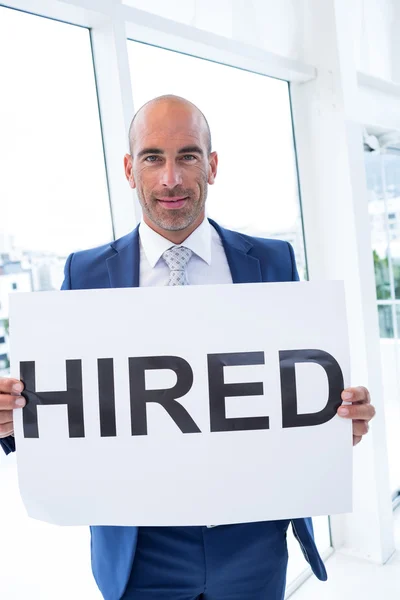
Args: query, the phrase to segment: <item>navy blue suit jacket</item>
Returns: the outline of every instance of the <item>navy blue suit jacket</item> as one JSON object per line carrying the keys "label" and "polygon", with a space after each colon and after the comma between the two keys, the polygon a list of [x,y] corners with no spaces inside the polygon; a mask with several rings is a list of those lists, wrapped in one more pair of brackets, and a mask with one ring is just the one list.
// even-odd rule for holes
{"label": "navy blue suit jacket", "polygon": [[[93,249],[78,252],[69,256],[65,268],[65,278],[62,288],[66,290],[129,287],[139,287],[139,277],[140,255],[138,227],[134,231],[112,243]],[[234,283],[273,282],[295,281],[299,279],[296,267],[293,250],[289,243],[282,241],[252,237],[225,229],[210,220],[221,238]],[[119,600],[123,593],[128,582],[136,548],[138,527],[92,526],[91,534],[92,569],[97,583],[106,600]],[[291,520],[294,534],[301,546],[304,555],[318,578],[324,581],[327,577],[326,570],[315,545],[311,518]],[[14,437],[8,437],[0,441],[6,453],[15,450]]]}

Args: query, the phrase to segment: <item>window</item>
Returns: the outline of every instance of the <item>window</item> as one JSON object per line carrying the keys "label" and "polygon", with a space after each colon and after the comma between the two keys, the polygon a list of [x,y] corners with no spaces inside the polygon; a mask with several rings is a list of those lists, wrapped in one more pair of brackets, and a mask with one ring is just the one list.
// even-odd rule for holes
{"label": "window", "polygon": [[58,289],[63,279],[63,263],[70,252],[104,243],[112,240],[112,229],[93,66],[89,30],[10,9],[0,7],[0,53],[8,59],[1,62],[3,90],[0,100],[0,157],[2,168],[0,187],[3,209],[8,217],[0,223],[0,246],[8,250],[0,256],[4,273],[28,273],[32,280],[32,289],[41,289],[38,270],[45,271],[54,289]]}
{"label": "window", "polygon": [[[368,201],[373,249],[373,256],[375,272],[376,290],[378,305],[383,306],[379,301],[384,300],[394,300],[400,297],[400,246],[397,231],[397,213],[392,210],[400,206],[400,153],[384,151],[380,153],[365,153],[365,161],[369,194]],[[381,337],[394,337],[390,333],[392,329],[387,327],[389,316],[384,319],[380,319],[381,327]],[[388,311],[381,310],[382,315]],[[390,190],[387,188],[390,181]]]}
{"label": "window", "polygon": [[397,427],[400,417],[400,404],[398,400],[400,394],[398,354],[400,339],[400,239],[397,220],[400,208],[400,151],[394,149],[365,153],[365,160],[368,190],[368,204],[370,219],[378,314],[381,342],[381,360],[384,382],[384,404],[386,419],[390,482],[393,494],[400,489],[400,466],[398,460],[400,445]]}
{"label": "window", "polygon": [[[286,82],[129,40],[128,46],[134,104],[138,108],[150,99],[163,94],[174,94],[182,96],[195,103],[205,115],[210,125],[214,149],[219,153],[218,175],[215,185],[210,186],[207,202],[209,215],[224,226],[260,237],[272,237],[289,241],[294,248],[299,272],[302,277],[306,277],[306,267],[300,202],[299,198],[288,84]],[[304,559],[297,541],[289,534],[289,560],[288,582],[294,581],[304,569]],[[322,552],[331,546],[329,522],[325,516],[314,520],[317,541]],[[252,111],[244,110],[251,105]]]}
{"label": "window", "polygon": [[379,323],[381,335],[382,338],[394,338],[393,314],[392,305],[378,305],[378,309]]}
{"label": "window", "polygon": [[[219,165],[216,183],[209,188],[207,203],[209,215],[222,225],[255,236],[285,239],[293,245],[300,275],[304,277],[306,273],[304,244],[295,157],[288,83],[249,72],[129,40],[128,46],[134,102],[137,108],[156,96],[171,93],[182,96],[195,103],[206,116],[212,129],[213,149],[219,152]],[[251,112],[245,109],[251,105]]]}

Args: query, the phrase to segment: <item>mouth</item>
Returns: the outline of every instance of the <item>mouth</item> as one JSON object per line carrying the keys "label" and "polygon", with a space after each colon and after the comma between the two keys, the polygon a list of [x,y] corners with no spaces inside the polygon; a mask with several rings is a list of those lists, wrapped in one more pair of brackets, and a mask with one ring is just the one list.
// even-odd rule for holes
{"label": "mouth", "polygon": [[188,199],[187,195],[186,197],[170,197],[164,198],[166,197],[157,198],[157,200],[164,208],[171,209],[177,209],[183,207],[186,202]]}

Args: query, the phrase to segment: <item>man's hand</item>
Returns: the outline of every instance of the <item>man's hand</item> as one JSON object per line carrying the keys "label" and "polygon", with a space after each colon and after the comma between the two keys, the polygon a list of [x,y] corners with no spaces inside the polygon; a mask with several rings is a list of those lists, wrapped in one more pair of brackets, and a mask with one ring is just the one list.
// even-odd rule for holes
{"label": "man's hand", "polygon": [[369,431],[369,422],[375,415],[375,408],[371,404],[369,391],[363,386],[344,389],[341,395],[341,399],[346,402],[351,402],[352,405],[341,406],[338,410],[338,416],[353,420],[353,446],[357,445],[361,440],[364,435]]}
{"label": "man's hand", "polygon": [[0,438],[5,438],[13,433],[13,409],[24,407],[26,403],[25,399],[20,394],[23,389],[23,383],[19,380],[7,378],[0,378]]}

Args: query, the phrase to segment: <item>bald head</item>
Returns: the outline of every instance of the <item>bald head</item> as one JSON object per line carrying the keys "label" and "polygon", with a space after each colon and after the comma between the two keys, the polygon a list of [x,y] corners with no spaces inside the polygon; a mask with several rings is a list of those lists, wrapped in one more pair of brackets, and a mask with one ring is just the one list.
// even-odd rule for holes
{"label": "bald head", "polygon": [[135,140],[138,134],[142,134],[147,131],[151,132],[153,128],[158,126],[158,122],[163,119],[166,121],[174,120],[174,116],[179,117],[186,115],[191,127],[199,129],[202,136],[205,142],[208,154],[210,154],[212,149],[210,128],[206,118],[196,105],[184,98],[174,95],[164,95],[155,98],[149,101],[140,108],[133,117],[129,130],[129,143],[130,153],[133,157],[133,149]]}
{"label": "bald head", "polygon": [[183,98],[169,95],[156,98],[144,105],[136,114],[131,124],[129,133],[130,153],[124,156],[125,175],[132,189],[136,189],[138,198],[142,208],[143,221],[152,229],[173,243],[180,244],[202,223],[205,217],[205,203],[207,198],[208,186],[213,184],[217,173],[218,159],[217,152],[211,150],[211,138],[208,123],[201,111],[194,104]]}

